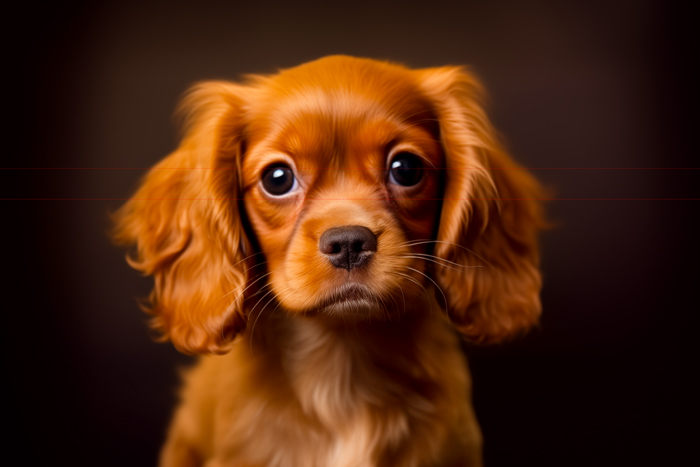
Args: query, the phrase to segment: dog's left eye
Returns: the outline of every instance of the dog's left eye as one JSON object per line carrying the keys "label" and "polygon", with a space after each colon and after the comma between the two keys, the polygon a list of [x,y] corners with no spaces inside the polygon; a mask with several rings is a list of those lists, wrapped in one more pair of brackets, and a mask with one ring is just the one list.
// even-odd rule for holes
{"label": "dog's left eye", "polygon": [[389,166],[389,181],[396,184],[404,186],[414,186],[423,178],[424,166],[421,158],[411,153],[406,152],[402,152],[395,155],[392,159]]}
{"label": "dog's left eye", "polygon": [[263,171],[262,180],[263,189],[273,196],[280,196],[289,192],[297,186],[297,183],[291,168],[285,164],[281,163],[277,163],[268,167]]}

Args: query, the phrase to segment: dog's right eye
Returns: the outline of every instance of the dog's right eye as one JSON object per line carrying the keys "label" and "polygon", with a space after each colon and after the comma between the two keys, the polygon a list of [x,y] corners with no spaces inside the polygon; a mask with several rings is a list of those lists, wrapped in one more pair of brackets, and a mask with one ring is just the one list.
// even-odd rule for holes
{"label": "dog's right eye", "polygon": [[276,163],[264,169],[262,177],[262,185],[266,192],[274,196],[281,196],[296,188],[297,184],[294,174],[291,168],[285,164],[281,163]]}

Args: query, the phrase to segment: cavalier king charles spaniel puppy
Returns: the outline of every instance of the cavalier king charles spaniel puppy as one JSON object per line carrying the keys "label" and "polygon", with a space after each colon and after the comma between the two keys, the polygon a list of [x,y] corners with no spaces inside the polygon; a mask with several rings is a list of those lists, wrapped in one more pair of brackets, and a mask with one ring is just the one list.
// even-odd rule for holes
{"label": "cavalier king charles spaniel puppy", "polygon": [[481,105],[480,83],[461,66],[412,70],[396,64],[344,56],[331,56],[268,76],[249,76],[243,84],[221,81],[203,82],[193,87],[183,100],[187,128],[180,146],[148,173],[138,191],[116,214],[116,241],[136,247],[128,259],[131,266],[156,279],[148,307],[154,328],[182,352],[202,355],[197,365],[186,373],[181,403],[174,416],[160,459],[161,466],[254,467],[375,467],[481,466],[481,432],[470,401],[471,382],[459,338],[478,343],[498,342],[529,329],[540,315],[537,233],[543,225],[539,184],[507,155]]}

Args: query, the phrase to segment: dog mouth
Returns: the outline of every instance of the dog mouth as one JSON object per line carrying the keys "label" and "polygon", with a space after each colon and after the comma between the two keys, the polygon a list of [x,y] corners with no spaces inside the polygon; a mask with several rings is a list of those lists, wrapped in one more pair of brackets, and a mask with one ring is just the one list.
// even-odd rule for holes
{"label": "dog mouth", "polygon": [[355,283],[349,283],[336,288],[327,296],[320,303],[319,309],[323,311],[336,312],[364,310],[377,307],[379,302],[377,295],[367,286]]}

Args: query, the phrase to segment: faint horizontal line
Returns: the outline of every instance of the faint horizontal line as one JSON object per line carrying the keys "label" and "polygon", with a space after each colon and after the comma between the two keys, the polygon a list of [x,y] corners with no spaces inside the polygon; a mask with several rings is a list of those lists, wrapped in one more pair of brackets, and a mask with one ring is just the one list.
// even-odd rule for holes
{"label": "faint horizontal line", "polygon": [[[399,201],[700,201],[700,198],[447,198],[421,199],[405,198],[390,198],[390,200]],[[243,201],[247,198],[5,198],[0,198],[0,201],[127,201],[131,200],[138,201]],[[304,198],[304,200],[331,201],[346,201],[350,200],[365,201],[386,201],[388,198]],[[268,200],[264,198],[248,198],[246,200]],[[288,201],[295,201],[291,199]]]}
{"label": "faint horizontal line", "polygon": [[[0,170],[152,170],[237,170],[236,168],[230,167],[2,167]],[[700,167],[521,167],[488,167],[489,170],[516,170],[520,169],[531,170],[700,170]],[[299,167],[298,170],[386,170],[386,167],[360,167],[347,167],[343,168],[333,167]],[[482,170],[485,168],[477,167],[426,167],[426,169],[447,170]]]}

